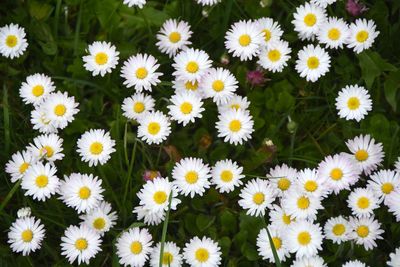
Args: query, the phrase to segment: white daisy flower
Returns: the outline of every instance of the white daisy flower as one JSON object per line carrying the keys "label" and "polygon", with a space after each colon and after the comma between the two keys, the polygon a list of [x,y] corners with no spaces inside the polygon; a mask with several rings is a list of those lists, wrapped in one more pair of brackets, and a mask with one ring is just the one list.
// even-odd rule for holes
{"label": "white daisy flower", "polygon": [[386,203],[386,198],[392,194],[400,189],[400,173],[394,171],[388,170],[381,170],[369,176],[370,180],[368,180],[368,187],[371,188],[380,199],[380,200],[384,200],[385,205]]}
{"label": "white daisy flower", "polygon": [[177,93],[171,97],[170,102],[171,100],[171,105],[168,104],[169,114],[174,121],[175,119],[178,123],[182,123],[184,127],[190,122],[194,123],[196,118],[203,118],[201,113],[205,110],[203,107],[203,103],[200,97],[195,93],[191,91],[184,91]]}
{"label": "white daisy flower", "polygon": [[394,165],[395,170],[398,172],[400,172],[400,157],[398,157]]}
{"label": "white daisy flower", "polygon": [[23,177],[27,170],[31,165],[33,161],[32,154],[28,151],[24,151],[20,152],[17,152],[13,154],[11,158],[7,163],[5,167],[5,172],[7,172],[11,177],[11,182],[14,183],[21,179]]}
{"label": "white daisy flower", "polygon": [[273,205],[273,206],[272,210],[271,208],[269,214],[271,225],[281,230],[281,231],[285,231],[287,228],[289,226],[294,222],[297,220],[292,216],[286,213],[281,207],[277,205]]}
{"label": "white daisy flower", "polygon": [[318,250],[322,250],[323,235],[319,224],[314,224],[308,221],[304,220],[305,221],[297,221],[290,225],[287,230],[284,234],[284,238],[288,249],[290,253],[296,253],[296,258],[308,257],[317,256]]}
{"label": "white daisy flower", "polygon": [[137,136],[148,143],[149,145],[154,144],[159,144],[167,139],[171,132],[170,121],[168,117],[159,111],[150,111],[144,116],[139,119],[139,123]]}
{"label": "white daisy flower", "polygon": [[[180,249],[175,243],[171,242],[164,242],[164,247],[162,259],[162,266],[169,267],[181,267],[182,265],[182,260],[183,262],[182,256],[180,253]],[[150,254],[150,266],[153,267],[159,267],[160,265],[160,257],[161,243],[158,243],[152,250]]]}
{"label": "white daisy flower", "polygon": [[318,166],[318,174],[322,179],[326,179],[327,188],[337,194],[342,190],[350,190],[350,186],[354,185],[359,179],[361,172],[355,160],[350,159],[346,156],[342,154],[336,154],[332,156],[327,156]]}
{"label": "white daisy flower", "polygon": [[272,42],[278,41],[280,40],[283,33],[282,29],[281,31],[281,26],[271,18],[265,17],[258,19],[255,21],[256,27],[257,25],[258,30],[262,32],[264,38],[262,39],[264,40],[263,45],[267,45]]}
{"label": "white daisy flower", "polygon": [[388,208],[389,211],[393,213],[396,217],[396,221],[399,222],[400,220],[400,201],[399,203],[400,195],[400,191],[394,191],[393,193],[389,195],[386,199],[385,204]]}
{"label": "white daisy flower", "polygon": [[201,239],[196,236],[187,243],[185,245],[183,256],[187,264],[193,267],[216,267],[220,265],[221,261],[221,250],[217,242],[213,241],[211,238],[205,237]]}
{"label": "white daisy flower", "polygon": [[216,127],[218,131],[218,137],[224,137],[224,142],[228,142],[235,145],[239,144],[243,144],[243,141],[247,141],[247,140],[251,139],[251,135],[254,130],[253,125],[254,127],[254,122],[252,117],[249,112],[240,109],[238,110],[230,110],[223,114],[219,114],[218,119],[220,120],[216,123]]}
{"label": "white daisy flower", "polygon": [[177,80],[181,80],[187,82],[195,83],[196,81],[199,82],[202,77],[208,70],[211,66],[212,61],[209,58],[208,54],[202,50],[190,48],[180,52],[174,57],[174,61],[173,66],[175,70],[173,73]]}
{"label": "white daisy flower", "polygon": [[117,254],[119,259],[119,263],[125,266],[140,267],[145,266],[146,262],[149,258],[149,255],[152,249],[151,247],[152,243],[152,237],[146,228],[141,229],[137,227],[134,227],[122,233],[118,238],[116,242]]}
{"label": "white daisy flower", "polygon": [[124,99],[123,102],[122,106],[123,114],[126,118],[133,120],[137,120],[140,118],[149,111],[153,111],[155,106],[155,101],[152,96],[141,93],[137,93],[133,95]]}
{"label": "white daisy flower", "polygon": [[146,4],[146,0],[123,0],[123,3],[129,7],[130,7],[134,6],[140,8],[144,8],[142,7]]}
{"label": "white daisy flower", "polygon": [[238,203],[243,209],[247,210],[245,214],[252,216],[264,216],[267,209],[272,209],[272,204],[276,197],[276,193],[272,186],[268,182],[268,181],[257,178],[249,181],[246,183],[245,187],[241,189],[240,195],[240,199]]}
{"label": "white daisy flower", "polygon": [[296,11],[293,16],[294,16],[294,20],[291,21],[294,26],[294,30],[298,33],[300,40],[313,40],[315,35],[317,34],[321,27],[326,21],[326,10],[316,5],[311,4],[307,2],[303,5],[297,7]]}
{"label": "white daisy flower", "polygon": [[297,220],[300,219],[307,219],[311,221],[315,220],[317,217],[318,210],[323,208],[321,204],[321,199],[319,196],[313,195],[308,194],[294,187],[288,192],[283,197],[281,202],[282,206],[286,213],[290,215]]}
{"label": "white daisy flower", "polygon": [[354,119],[358,122],[364,118],[368,113],[368,112],[372,110],[372,101],[368,92],[364,87],[356,85],[348,85],[340,91],[336,100],[336,107],[338,111],[338,115],[342,118],[345,118],[346,120],[350,120]]}
{"label": "white daisy flower", "polygon": [[22,99],[24,103],[37,105],[41,103],[43,99],[44,99],[51,93],[55,90],[54,84],[50,77],[43,74],[37,73],[27,77],[25,82],[23,82],[19,90],[19,94]]}
{"label": "white daisy flower", "polygon": [[291,187],[296,182],[297,178],[297,170],[284,164],[280,165],[277,165],[273,168],[270,169],[268,175],[267,173],[267,177],[269,177],[269,182],[273,185],[277,192],[279,197],[282,197]]}
{"label": "white daisy flower", "polygon": [[31,213],[31,208],[29,207],[22,207],[24,208],[20,208],[17,212],[17,217],[20,218],[26,217],[30,217]]}
{"label": "white daisy flower", "polygon": [[64,156],[62,147],[63,139],[56,134],[43,134],[33,139],[33,141],[27,149],[32,155],[35,160],[39,160],[43,158],[47,160],[52,162],[57,160],[61,160]]}
{"label": "white daisy flower", "polygon": [[33,130],[37,130],[41,133],[56,133],[59,131],[58,130],[54,123],[53,123],[47,118],[46,114],[43,110],[42,106],[38,106],[33,110],[31,112],[31,122]]}
{"label": "white daisy flower", "polygon": [[246,61],[251,59],[259,54],[259,50],[260,46],[264,43],[264,38],[263,34],[256,23],[252,21],[246,21],[242,20],[233,24],[228,31],[225,36],[225,46],[229,53],[232,53],[234,57],[239,57],[241,61]]}
{"label": "white daisy flower", "polygon": [[322,8],[326,8],[327,6],[332,4],[333,3],[337,1],[338,0],[311,0],[310,2],[315,5],[320,6]]}
{"label": "white daisy flower", "polygon": [[160,65],[158,63],[157,59],[151,55],[143,54],[139,54],[132,56],[125,61],[123,66],[121,70],[121,77],[125,79],[123,83],[127,88],[133,87],[138,93],[144,90],[152,92],[152,86],[155,86],[161,82],[159,78],[163,74],[160,72],[156,72]]}
{"label": "white daisy flower", "polygon": [[179,21],[175,19],[167,19],[163,24],[159,32],[156,36],[158,40],[156,44],[160,51],[166,54],[170,57],[175,56],[178,51],[186,48],[192,44],[189,40],[193,32],[190,29],[190,25],[185,21],[181,20]]}
{"label": "white daisy flower", "polygon": [[78,105],[79,105],[75,100],[74,96],[68,96],[68,92],[61,93],[60,91],[55,93],[51,93],[44,101],[41,105],[42,110],[45,114],[47,119],[57,128],[63,129],[71,122],[74,120],[74,116],[79,112]]}
{"label": "white daisy flower", "polygon": [[88,212],[98,206],[103,199],[103,195],[102,194],[104,190],[101,186],[102,181],[96,177],[91,174],[72,173],[69,177],[65,176],[65,179],[61,183],[59,192],[60,196],[59,198],[68,206],[76,209],[78,213]]}
{"label": "white daisy flower", "polygon": [[322,48],[319,45],[315,46],[311,44],[306,46],[298,52],[298,58],[295,68],[300,75],[300,77],[306,78],[307,81],[315,82],[322,76],[323,76],[329,71],[330,65],[330,57],[328,53]]}
{"label": "white daisy flower", "polygon": [[133,213],[137,214],[137,220],[143,220],[146,225],[157,225],[164,221],[166,213],[165,212],[161,212],[155,213],[150,211],[152,210],[145,209],[144,206],[140,206],[140,205],[136,207],[135,207],[133,211]]}
{"label": "white daisy flower", "polygon": [[349,26],[350,33],[348,41],[348,48],[352,48],[357,54],[362,52],[364,50],[369,49],[373,45],[375,38],[379,35],[380,31],[376,31],[376,27],[375,22],[371,20],[362,19],[358,19]]}
{"label": "white daisy flower", "polygon": [[349,37],[349,28],[347,23],[343,19],[335,17],[329,17],[327,21],[322,24],[317,34],[317,38],[320,44],[324,44],[328,48],[334,49],[343,48],[343,45],[347,44],[347,41]]}
{"label": "white daisy flower", "polygon": [[381,224],[376,220],[375,220],[373,216],[369,217],[365,217],[361,218],[350,217],[350,223],[352,231],[350,234],[350,238],[355,241],[356,244],[364,246],[365,250],[370,250],[377,246],[376,241],[378,239],[383,239],[381,235],[385,232],[381,229],[380,230]]}
{"label": "white daisy flower", "polygon": [[239,95],[235,94],[233,94],[233,96],[229,99],[227,103],[219,105],[218,106],[218,112],[221,114],[233,109],[236,110],[240,109],[245,110],[247,110],[248,109],[250,105],[250,101],[248,101],[247,97],[243,97]]}
{"label": "white daisy flower", "polygon": [[209,178],[211,177],[210,173],[210,169],[208,165],[203,163],[203,159],[189,157],[181,159],[178,163],[176,163],[172,171],[172,176],[174,180],[174,183],[177,187],[178,192],[179,192],[185,196],[190,195],[191,199],[197,194],[201,196],[204,194],[205,190],[210,187],[210,183]]}
{"label": "white daisy flower", "polygon": [[390,267],[399,267],[400,265],[400,247],[398,248],[396,248],[395,252],[390,253],[389,258],[390,256],[390,260],[385,263]]}
{"label": "white daisy flower", "polygon": [[346,141],[346,144],[351,153],[351,154],[345,153],[350,157],[356,160],[359,167],[363,172],[367,175],[374,171],[380,166],[382,162],[384,157],[384,153],[382,143],[375,143],[375,139],[368,134],[364,136],[360,135],[351,140],[351,139]]}
{"label": "white daisy flower", "polygon": [[56,174],[57,170],[55,166],[49,163],[37,162],[27,169],[26,173],[22,179],[21,188],[28,191],[24,192],[26,196],[31,196],[35,200],[44,201],[49,198],[56,193],[60,185],[60,181]]}
{"label": "white daisy flower", "polygon": [[41,248],[43,238],[45,237],[45,231],[44,226],[39,219],[34,218],[36,217],[25,216],[17,219],[12,224],[8,233],[8,242],[13,252],[20,253],[24,256],[26,256],[35,251]]}
{"label": "white daisy flower", "polygon": [[204,98],[202,90],[199,87],[199,82],[197,81],[194,82],[181,80],[174,79],[173,81],[172,79],[172,86],[175,90],[176,95],[177,93],[190,91],[196,94],[198,97],[203,98]]}
{"label": "white daisy flower", "polygon": [[348,261],[341,266],[343,267],[367,267],[367,265],[363,263],[358,260],[354,260],[352,261]]}
{"label": "white daisy flower", "polygon": [[196,0],[197,3],[203,6],[211,6],[216,4],[222,1],[220,0]]}
{"label": "white daisy flower", "polygon": [[308,168],[298,171],[298,178],[295,185],[305,193],[311,195],[312,195],[323,198],[327,196],[329,192],[327,185],[326,177],[318,175],[318,173],[316,169],[310,169]]}
{"label": "white daisy flower", "polygon": [[341,244],[341,243],[349,240],[350,231],[351,231],[349,222],[341,216],[337,216],[339,217],[333,217],[328,219],[324,226],[324,230],[325,238],[333,241],[333,243]]}
{"label": "white daisy flower", "polygon": [[85,69],[91,72],[93,76],[101,75],[103,77],[106,73],[111,73],[113,69],[117,66],[119,58],[119,53],[116,49],[116,47],[109,42],[104,42],[96,41],[89,45],[87,51],[89,55],[83,57],[84,65]]}
{"label": "white daisy flower", "polygon": [[[258,252],[260,256],[261,256],[263,260],[267,260],[272,263],[275,263],[274,255],[271,246],[267,230],[266,228],[260,230],[259,234],[258,234],[256,243]],[[282,231],[272,226],[267,226],[268,230],[272,240],[272,242],[277,253],[279,260],[283,262],[290,257],[289,253],[287,249],[285,241],[282,236]]]}
{"label": "white daisy flower", "polygon": [[327,267],[327,265],[321,257],[317,256],[312,256],[314,257],[305,257],[297,259],[295,259],[290,267]]}
{"label": "white daisy flower", "polygon": [[358,217],[368,217],[372,215],[373,215],[374,208],[375,209],[379,208],[380,201],[377,196],[372,189],[366,188],[355,188],[349,195],[347,200],[348,206],[352,211],[352,214]]}
{"label": "white daisy flower", "polygon": [[242,185],[241,179],[246,176],[242,174],[243,172],[243,167],[240,167],[236,162],[229,159],[217,161],[211,171],[211,180],[212,184],[216,185],[216,189],[221,193],[234,191],[235,187]]}
{"label": "white daisy flower", "polygon": [[24,28],[23,28],[16,24],[11,24],[0,27],[0,52],[2,56],[7,57],[13,59],[14,57],[17,58],[22,55],[28,46],[28,45]]}
{"label": "white daisy flower", "polygon": [[77,151],[81,157],[82,161],[88,162],[90,167],[98,165],[96,164],[104,165],[111,157],[111,153],[115,152],[115,142],[110,136],[109,132],[106,132],[102,129],[92,129],[82,134],[82,136],[78,139],[77,144]]}
{"label": "white daisy flower", "polygon": [[77,258],[78,264],[84,263],[89,264],[90,259],[96,256],[96,255],[101,249],[101,245],[102,241],[100,235],[95,231],[89,228],[85,225],[75,226],[71,225],[65,230],[64,234],[61,239],[61,255],[65,255],[71,265]]}
{"label": "white daisy flower", "polygon": [[285,66],[287,66],[287,62],[290,58],[291,49],[288,42],[280,40],[276,40],[278,41],[269,42],[267,46],[262,47],[259,55],[259,59],[257,63],[265,69],[270,71],[274,73],[277,72],[282,72]]}
{"label": "white daisy flower", "polygon": [[230,71],[226,69],[220,68],[212,68],[203,76],[199,86],[200,86],[201,90],[207,98],[211,98],[217,105],[226,104],[233,96],[235,92],[238,87],[238,82],[234,75]]}
{"label": "white daisy flower", "polygon": [[88,227],[102,235],[110,230],[116,223],[118,217],[116,212],[112,210],[111,204],[105,201],[101,201],[98,206],[90,210],[85,214],[81,215],[80,218],[82,220],[82,224],[84,224]]}

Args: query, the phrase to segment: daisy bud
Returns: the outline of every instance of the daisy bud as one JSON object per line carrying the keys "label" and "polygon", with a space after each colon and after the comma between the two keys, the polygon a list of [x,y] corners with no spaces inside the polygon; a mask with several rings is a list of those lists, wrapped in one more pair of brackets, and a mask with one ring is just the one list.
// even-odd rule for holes
{"label": "daisy bud", "polygon": [[289,120],[289,122],[287,124],[287,128],[290,134],[294,134],[297,129],[298,126],[296,122],[291,120]]}
{"label": "daisy bud", "polygon": [[145,170],[145,172],[143,174],[143,180],[146,181],[150,181],[157,177],[161,177],[161,175],[159,171],[155,170]]}

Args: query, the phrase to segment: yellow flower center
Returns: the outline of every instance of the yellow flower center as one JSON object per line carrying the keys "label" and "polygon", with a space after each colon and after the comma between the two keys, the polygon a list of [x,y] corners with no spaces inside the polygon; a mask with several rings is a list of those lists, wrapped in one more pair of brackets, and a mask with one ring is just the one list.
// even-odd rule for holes
{"label": "yellow flower center", "polygon": [[40,151],[40,155],[43,156],[41,155],[45,155],[49,158],[51,158],[53,156],[54,152],[53,148],[49,146],[44,146]]}
{"label": "yellow flower center", "polygon": [[355,154],[355,158],[359,161],[364,161],[368,159],[369,155],[367,151],[363,149],[358,150]]}
{"label": "yellow flower center", "polygon": [[78,193],[78,194],[81,199],[85,199],[84,200],[89,198],[91,194],[91,190],[86,186],[82,186],[84,187],[81,187]]}
{"label": "yellow flower center", "polygon": [[136,74],[137,79],[145,79],[147,77],[148,73],[147,69],[143,67],[141,67],[137,69],[135,74]]}
{"label": "yellow flower center", "polygon": [[103,152],[103,147],[102,143],[98,142],[93,142],[90,147],[90,152],[94,155],[98,155]]}
{"label": "yellow flower center", "polygon": [[284,177],[285,178],[280,178],[278,181],[278,187],[280,190],[284,191],[288,190],[291,184],[290,180]]}
{"label": "yellow flower center", "polygon": [[108,56],[107,54],[103,52],[100,52],[96,54],[95,58],[95,62],[99,65],[103,65],[107,63],[108,61]]}
{"label": "yellow flower center", "polygon": [[145,107],[144,103],[140,102],[136,102],[134,105],[133,109],[135,113],[142,113],[144,111]]}
{"label": "yellow flower center", "polygon": [[185,87],[187,90],[196,91],[198,88],[198,82],[196,81],[193,83],[189,81],[185,83]]}
{"label": "yellow flower center", "polygon": [[229,125],[229,129],[233,132],[238,132],[241,128],[241,123],[240,121],[235,119],[236,120],[232,120]]}
{"label": "yellow flower center", "polygon": [[290,215],[286,215],[285,212],[282,216],[282,221],[287,225],[288,225],[292,222],[291,217]]}
{"label": "yellow flower center", "polygon": [[264,32],[264,37],[265,41],[269,41],[271,38],[271,31],[267,29],[262,30],[263,34]]}
{"label": "yellow flower center", "polygon": [[366,197],[360,197],[357,202],[357,206],[361,209],[365,209],[369,207],[370,206],[370,202],[368,198]]}
{"label": "yellow flower center", "polygon": [[33,238],[33,233],[30,229],[26,229],[28,230],[24,230],[21,234],[21,237],[24,242],[30,242]]}
{"label": "yellow flower center", "polygon": [[305,26],[311,27],[315,25],[317,21],[317,19],[315,15],[311,13],[307,14],[304,18],[304,23],[307,25]]}
{"label": "yellow flower center", "polygon": [[84,238],[80,238],[76,240],[75,244],[75,248],[81,251],[87,249],[88,245],[88,243],[86,239]]}
{"label": "yellow flower center", "polygon": [[224,88],[224,82],[220,80],[216,80],[212,83],[212,87],[214,91],[219,92],[223,90]]}
{"label": "yellow flower center", "polygon": [[181,39],[181,34],[177,32],[171,32],[169,35],[169,39],[171,43],[176,43],[180,41]]}
{"label": "yellow flower center", "polygon": [[231,107],[231,109],[235,109],[236,110],[240,109],[240,105],[238,104],[233,104],[229,107]]}
{"label": "yellow flower center", "polygon": [[199,65],[195,62],[194,61],[190,61],[186,66],[186,70],[190,73],[196,73],[199,69]]}
{"label": "yellow flower center", "polygon": [[152,123],[149,123],[148,127],[148,131],[151,135],[155,135],[158,134],[161,128],[159,123],[155,122],[150,122]]}
{"label": "yellow flower center", "polygon": [[209,253],[208,250],[207,250],[203,248],[200,248],[196,250],[195,255],[196,260],[202,263],[207,261],[209,257]]}
{"label": "yellow flower center", "polygon": [[272,239],[275,249],[278,250],[280,249],[282,244],[282,240],[281,239],[277,237],[273,237]]}
{"label": "yellow flower center", "polygon": [[65,105],[61,104],[57,104],[59,105],[56,105],[54,109],[54,113],[58,116],[62,116],[66,113],[66,109]]}
{"label": "yellow flower center", "polygon": [[329,30],[328,33],[328,38],[335,41],[339,39],[341,35],[341,33],[337,28],[333,28]]}
{"label": "yellow flower center", "polygon": [[232,181],[233,177],[233,173],[229,170],[226,170],[222,171],[220,176],[222,181],[227,182],[228,182]]}
{"label": "yellow flower center", "polygon": [[181,112],[184,114],[190,114],[192,111],[193,107],[191,103],[187,102],[183,102],[180,107]]}
{"label": "yellow flower center", "polygon": [[315,181],[311,180],[307,181],[304,185],[304,189],[309,192],[313,192],[318,189],[318,185]]}
{"label": "yellow flower center", "polygon": [[196,183],[198,179],[198,175],[197,172],[193,171],[190,171],[186,173],[185,178],[186,182],[190,184],[192,184]]}
{"label": "yellow flower center", "polygon": [[98,217],[100,218],[96,218],[93,222],[93,227],[98,230],[100,230],[104,228],[106,223],[104,219],[105,218]]}
{"label": "yellow flower center", "polygon": [[369,230],[368,226],[364,225],[360,225],[359,228],[358,226],[356,231],[358,236],[362,238],[364,238],[368,236],[369,234]]}
{"label": "yellow flower center", "polygon": [[163,191],[157,191],[153,196],[154,201],[158,204],[162,204],[166,202],[167,198],[167,194]]}
{"label": "yellow flower center", "polygon": [[39,175],[38,177],[37,175],[35,182],[37,186],[37,187],[42,188],[46,187],[48,183],[48,177],[45,175]]}
{"label": "yellow flower center", "polygon": [[33,87],[32,90],[32,94],[36,97],[42,96],[44,92],[44,87],[41,85],[37,85]]}
{"label": "yellow flower center", "polygon": [[342,224],[336,224],[332,229],[333,234],[337,236],[340,236],[344,234],[345,230],[346,230],[344,225]]}
{"label": "yellow flower center", "polygon": [[308,208],[310,204],[309,198],[304,196],[300,197],[297,201],[297,204],[298,208],[303,209],[303,210]]}
{"label": "yellow flower center", "polygon": [[369,37],[369,33],[367,31],[363,30],[362,30],[358,32],[356,36],[356,40],[361,43],[365,42],[368,38]]}
{"label": "yellow flower center", "polygon": [[132,242],[132,243],[130,248],[132,253],[136,255],[140,254],[142,251],[142,245],[139,241],[136,241]]}
{"label": "yellow flower center", "polygon": [[311,241],[311,234],[310,236],[309,232],[304,231],[299,233],[297,238],[299,243],[304,246],[308,245]]}
{"label": "yellow flower center", "polygon": [[342,179],[343,175],[343,173],[341,169],[339,168],[335,168],[331,170],[330,175],[331,179],[337,181]]}
{"label": "yellow flower center", "polygon": [[167,265],[167,266],[171,265],[171,264],[173,261],[173,255],[169,252],[165,252],[163,255],[163,260],[162,258],[163,265]]}
{"label": "yellow flower center", "polygon": [[251,42],[251,38],[248,34],[244,34],[240,36],[239,39],[239,44],[244,47],[248,46]]}
{"label": "yellow flower center", "polygon": [[258,192],[254,194],[253,197],[253,202],[258,205],[261,205],[264,201],[265,199],[265,195],[262,193],[260,192]]}
{"label": "yellow flower center", "polygon": [[307,61],[307,65],[309,69],[314,69],[318,68],[320,63],[319,64],[319,59],[317,57],[313,56],[309,57]]}
{"label": "yellow flower center", "polygon": [[350,110],[355,110],[359,108],[360,104],[360,102],[358,98],[356,97],[350,97],[347,102],[347,105]]}
{"label": "yellow flower center", "polygon": [[19,173],[21,174],[25,173],[25,172],[30,165],[29,163],[25,162],[21,164],[19,168]]}
{"label": "yellow flower center", "polygon": [[281,57],[281,54],[279,50],[275,49],[269,51],[267,57],[268,55],[269,60],[273,62],[279,61]]}
{"label": "yellow flower center", "polygon": [[389,183],[386,183],[382,184],[381,189],[381,191],[385,194],[390,194],[394,189],[394,188],[393,184],[388,182]]}
{"label": "yellow flower center", "polygon": [[14,35],[9,35],[6,37],[6,41],[5,42],[8,47],[12,48],[16,46],[18,42],[18,38]]}

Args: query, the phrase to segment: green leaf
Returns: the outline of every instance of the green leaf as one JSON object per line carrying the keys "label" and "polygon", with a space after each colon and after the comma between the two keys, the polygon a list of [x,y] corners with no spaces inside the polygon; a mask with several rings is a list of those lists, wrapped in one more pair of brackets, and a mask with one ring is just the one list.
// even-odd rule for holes
{"label": "green leaf", "polygon": [[41,3],[37,1],[29,1],[29,12],[32,17],[38,20],[43,20],[47,19],[49,15],[50,15],[54,8],[52,6],[45,3]]}
{"label": "green leaf", "polygon": [[397,105],[398,101],[397,97],[397,93],[400,86],[400,71],[396,71],[398,72],[392,72],[387,78],[384,84],[384,89],[385,97],[388,102],[391,106],[394,111],[398,110],[397,109]]}
{"label": "green leaf", "polygon": [[198,230],[203,231],[205,230],[213,224],[216,218],[215,216],[211,216],[202,214],[199,214],[196,219],[196,226],[200,229]]}
{"label": "green leaf", "polygon": [[362,77],[366,84],[367,88],[371,88],[375,80],[382,72],[387,71],[395,71],[397,70],[393,65],[389,63],[378,54],[379,53],[366,51],[358,55],[359,61],[360,66],[362,71]]}

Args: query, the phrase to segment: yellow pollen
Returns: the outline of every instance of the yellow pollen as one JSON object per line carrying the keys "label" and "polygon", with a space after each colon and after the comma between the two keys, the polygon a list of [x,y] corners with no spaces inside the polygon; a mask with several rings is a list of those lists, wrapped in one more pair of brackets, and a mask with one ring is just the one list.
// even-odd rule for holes
{"label": "yellow pollen", "polygon": [[195,253],[195,256],[196,260],[202,263],[207,261],[209,257],[209,253],[208,250],[207,250],[203,248],[199,248]]}
{"label": "yellow pollen", "polygon": [[135,113],[142,113],[144,111],[145,107],[144,103],[140,102],[136,102],[134,105],[133,109]]}
{"label": "yellow pollen", "polygon": [[199,70],[199,66],[196,62],[192,61],[188,62],[186,66],[186,70],[190,73],[192,73],[192,74],[197,72]]}
{"label": "yellow pollen", "polygon": [[150,122],[152,123],[149,123],[148,127],[148,131],[151,135],[155,135],[158,134],[161,128],[159,123],[155,122]]}
{"label": "yellow pollen", "polygon": [[42,188],[46,187],[48,183],[48,177],[45,175],[39,175],[38,177],[37,175],[35,182],[37,186],[37,187]]}
{"label": "yellow pollen", "polygon": [[32,93],[35,97],[39,97],[43,95],[44,91],[44,87],[41,85],[37,85],[32,88]]}
{"label": "yellow pollen", "polygon": [[212,87],[214,91],[219,92],[223,90],[225,86],[224,87],[224,82],[220,80],[216,80],[212,83]]}
{"label": "yellow pollen", "polygon": [[14,35],[9,35],[6,37],[6,41],[5,42],[8,47],[12,48],[16,46],[18,42],[18,38]]}
{"label": "yellow pollen", "polygon": [[169,266],[173,261],[173,255],[171,253],[167,252],[166,251],[163,255],[163,261],[162,259],[163,265],[165,265]]}
{"label": "yellow pollen", "polygon": [[107,63],[108,61],[108,56],[107,54],[103,52],[100,52],[96,54],[95,58],[95,62],[99,65],[103,65]]}
{"label": "yellow pollen", "polygon": [[153,196],[154,201],[158,204],[162,204],[165,203],[168,197],[166,193],[163,191],[157,191]]}
{"label": "yellow pollen", "polygon": [[30,229],[26,229],[28,230],[24,230],[21,234],[21,237],[24,242],[30,242],[33,238],[33,233]]}
{"label": "yellow pollen", "polygon": [[98,142],[93,142],[90,147],[90,152],[94,155],[98,155],[102,153],[103,151],[103,147],[102,143]]}
{"label": "yellow pollen", "polygon": [[49,146],[44,146],[40,151],[40,155],[43,156],[41,155],[45,155],[49,158],[51,158],[53,156],[54,152],[53,148]]}
{"label": "yellow pollen", "polygon": [[281,248],[282,243],[281,239],[277,237],[273,237],[272,239],[275,249],[278,250]]}
{"label": "yellow pollen", "polygon": [[192,104],[188,102],[183,102],[180,107],[181,112],[184,114],[190,114],[192,112],[192,108],[193,108]]}
{"label": "yellow pollen", "polygon": [[335,168],[331,170],[330,175],[331,179],[337,181],[342,179],[343,175],[343,173],[341,169],[339,168]]}
{"label": "yellow pollen", "polygon": [[342,224],[336,224],[332,229],[333,234],[337,236],[340,236],[344,234],[345,230],[346,230],[344,225]]}
{"label": "yellow pollen", "polygon": [[132,253],[136,255],[141,253],[142,251],[142,245],[139,241],[136,241],[132,242],[132,243],[130,248]]}
{"label": "yellow pollen", "polygon": [[360,104],[360,102],[358,98],[356,97],[350,97],[347,102],[347,105],[350,110],[355,110],[359,108]]}
{"label": "yellow pollen", "polygon": [[181,34],[177,32],[171,32],[169,35],[169,39],[171,43],[176,43],[180,41],[181,39]]}
{"label": "yellow pollen", "polygon": [[299,243],[304,246],[308,245],[311,241],[311,234],[310,236],[309,232],[304,231],[299,233],[297,238]]}
{"label": "yellow pollen", "polygon": [[366,197],[360,197],[357,202],[357,206],[361,209],[365,209],[369,207],[370,206],[370,202],[368,198]]}
{"label": "yellow pollen", "polygon": [[279,50],[275,49],[271,50],[270,50],[267,55],[270,61],[275,62],[279,61],[281,57],[281,54]]}
{"label": "yellow pollen", "polygon": [[198,179],[198,176],[197,172],[193,171],[190,171],[186,173],[185,178],[186,182],[190,184],[194,184],[196,183]]}
{"label": "yellow pollen", "polygon": [[288,190],[291,184],[290,180],[284,177],[285,178],[280,178],[278,181],[278,187],[280,190],[284,191]]}
{"label": "yellow pollen", "polygon": [[270,30],[266,29],[262,30],[263,34],[264,32],[264,37],[265,41],[269,41],[271,38],[271,34]]}
{"label": "yellow pollen", "polygon": [[233,173],[229,170],[226,170],[222,171],[220,176],[222,181],[227,182],[228,182],[232,181],[233,177]]}
{"label": "yellow pollen", "polygon": [[283,214],[282,219],[283,222],[287,225],[288,225],[292,222],[291,217],[290,215]]}
{"label": "yellow pollen", "polygon": [[303,210],[308,208],[310,204],[309,198],[304,196],[300,197],[297,201],[297,204],[298,208],[303,209]]}
{"label": "yellow pollen", "polygon": [[319,59],[317,57],[313,56],[309,57],[307,61],[307,65],[309,69],[314,69],[318,68],[320,63],[319,64]]}
{"label": "yellow pollen", "polygon": [[241,122],[238,120],[232,120],[229,125],[229,129],[233,132],[238,132],[241,128]]}
{"label": "yellow pollen", "polygon": [[136,74],[137,79],[145,79],[147,77],[148,73],[147,69],[143,67],[141,67],[137,69],[135,74]]}
{"label": "yellow pollen", "polygon": [[394,189],[394,188],[393,184],[388,182],[389,183],[386,183],[382,184],[381,189],[381,191],[385,194],[390,194]]}
{"label": "yellow pollen", "polygon": [[81,251],[87,249],[88,245],[88,244],[87,240],[83,238],[80,238],[76,240],[75,244],[75,248]]}
{"label": "yellow pollen", "polygon": [[84,186],[82,187],[81,187],[78,193],[78,194],[80,198],[85,200],[89,198],[91,194],[91,190],[88,187]]}
{"label": "yellow pollen", "polygon": [[328,38],[335,41],[339,39],[341,35],[341,33],[337,28],[333,28],[329,30],[328,33]]}
{"label": "yellow pollen", "polygon": [[236,110],[240,109],[240,105],[238,104],[233,104],[229,107],[231,107],[231,109],[235,109]]}
{"label": "yellow pollen", "polygon": [[358,236],[362,238],[364,238],[368,236],[369,234],[369,230],[368,226],[362,225],[359,226],[359,228],[358,226],[356,231]]}
{"label": "yellow pollen", "polygon": [[254,194],[253,197],[253,202],[258,205],[261,205],[264,201],[265,199],[265,195],[262,193],[260,192],[258,192]]}
{"label": "yellow pollen", "polygon": [[198,88],[198,82],[196,81],[193,83],[189,81],[185,83],[185,87],[187,90],[196,91]]}
{"label": "yellow pollen", "polygon": [[21,174],[25,173],[25,172],[30,165],[29,163],[25,162],[21,164],[19,168],[19,173]]}
{"label": "yellow pollen", "polygon": [[56,105],[54,109],[54,113],[58,116],[62,116],[66,113],[66,109],[65,105],[61,104],[57,104],[59,105]]}
{"label": "yellow pollen", "polygon": [[248,34],[244,34],[240,36],[239,39],[239,44],[243,47],[244,47],[248,46],[251,42],[251,38]]}
{"label": "yellow pollen", "polygon": [[311,180],[307,181],[304,185],[304,189],[309,192],[313,192],[318,189],[318,185],[315,181]]}
{"label": "yellow pollen", "polygon": [[317,21],[317,19],[315,15],[311,13],[307,14],[304,18],[304,23],[307,25],[305,26],[311,27],[315,25]]}
{"label": "yellow pollen", "polygon": [[98,217],[100,218],[96,218],[93,222],[93,227],[98,230],[102,230],[105,226],[106,222],[105,222],[104,218]]}
{"label": "yellow pollen", "polygon": [[361,43],[365,42],[368,38],[369,37],[369,33],[367,31],[363,30],[362,30],[358,32],[356,36],[356,40]]}
{"label": "yellow pollen", "polygon": [[355,158],[359,161],[364,161],[368,159],[369,155],[367,151],[363,149],[358,150],[355,154]]}

